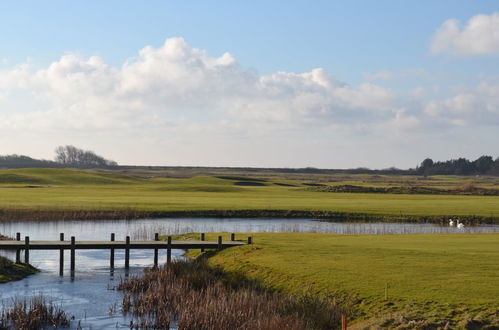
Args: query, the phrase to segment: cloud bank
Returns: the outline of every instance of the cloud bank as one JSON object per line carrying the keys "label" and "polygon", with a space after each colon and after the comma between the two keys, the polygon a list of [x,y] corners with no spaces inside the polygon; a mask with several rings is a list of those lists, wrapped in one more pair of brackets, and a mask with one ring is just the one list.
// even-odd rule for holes
{"label": "cloud bank", "polygon": [[[0,72],[0,144],[5,147],[2,153],[44,149],[51,153],[56,144],[73,144],[96,151],[122,163],[197,165],[266,166],[297,166],[350,167],[354,158],[359,166],[392,166],[398,163],[374,163],[381,146],[388,149],[391,142],[398,159],[413,152],[400,142],[415,136],[430,136],[437,125],[440,131],[454,127],[499,124],[499,86],[484,84],[443,99],[427,100],[424,88],[416,88],[407,95],[368,81],[353,86],[342,82],[321,67],[303,73],[281,72],[263,75],[252,69],[245,69],[229,52],[217,57],[190,46],[181,38],[169,38],[159,47],[147,46],[119,67],[109,66],[102,58],[94,56],[87,58],[69,53],[46,67],[36,68],[27,63]],[[390,77],[409,77],[412,72],[390,73]],[[363,151],[354,153],[360,146]],[[35,156],[40,154],[26,151]]]}
{"label": "cloud bank", "polygon": [[16,109],[0,112],[1,126],[55,129],[62,127],[66,129],[88,129],[146,127],[153,125],[173,125],[185,121],[193,122],[242,121],[252,121],[285,125],[298,125],[304,122],[315,122],[342,123],[367,116],[371,118],[384,117],[392,107],[394,96],[391,90],[369,83],[363,83],[357,86],[348,86],[338,81],[323,69],[318,68],[306,73],[278,72],[264,77],[251,70],[244,70],[230,53],[226,53],[219,57],[211,57],[204,51],[190,47],[182,38],[170,38],[159,49],[148,46],[139,51],[138,57],[131,59],[120,68],[109,67],[100,57],[81,58],[75,55],[66,55],[46,68],[33,70],[27,65],[22,65],[12,70],[0,72],[0,90],[5,96],[16,91],[23,92],[49,106],[44,109],[32,109],[23,113],[17,113]]}

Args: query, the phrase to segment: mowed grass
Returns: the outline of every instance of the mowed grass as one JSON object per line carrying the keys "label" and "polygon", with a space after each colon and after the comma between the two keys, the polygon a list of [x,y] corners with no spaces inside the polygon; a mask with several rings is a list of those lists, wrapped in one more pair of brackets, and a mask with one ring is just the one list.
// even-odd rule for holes
{"label": "mowed grass", "polygon": [[[367,235],[306,234],[300,233],[280,234],[258,233],[253,235],[254,245],[226,249],[209,258],[210,263],[231,272],[241,272],[252,279],[260,281],[266,286],[290,293],[311,293],[315,295],[336,294],[340,296],[355,295],[358,299],[355,307],[358,311],[357,317],[370,318],[391,313],[434,320],[460,320],[478,318],[499,321],[499,234]],[[208,235],[207,239],[216,239],[214,235]],[[248,236],[238,234],[239,238]]]}
{"label": "mowed grass", "polygon": [[[338,193],[307,191],[307,181],[300,177],[295,179],[275,176],[259,182],[260,186],[252,186],[248,178],[204,176],[187,178],[139,177],[106,172],[57,169],[0,170],[0,209],[51,210],[126,210],[149,211],[192,211],[215,210],[283,210],[328,211],[395,216],[475,215],[489,217],[499,217],[499,196],[430,195],[402,194]],[[388,177],[385,180],[401,180],[404,178]],[[359,176],[359,181],[366,181],[366,176]],[[460,180],[450,178],[448,182]],[[347,178],[352,181],[352,175]]]}

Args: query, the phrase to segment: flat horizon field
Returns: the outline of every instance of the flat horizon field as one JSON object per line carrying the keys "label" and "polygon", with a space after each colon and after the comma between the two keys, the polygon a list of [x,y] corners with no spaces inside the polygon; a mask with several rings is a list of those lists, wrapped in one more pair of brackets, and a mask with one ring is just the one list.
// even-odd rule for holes
{"label": "flat horizon field", "polygon": [[462,185],[471,185],[493,191],[497,185],[497,179],[466,177],[433,177],[422,180],[418,177],[366,175],[328,176],[292,176],[288,174],[267,176],[262,174],[224,176],[216,174],[181,178],[164,177],[162,173],[150,173],[148,177],[102,171],[87,171],[64,169],[18,169],[14,170],[0,170],[0,210],[100,210],[109,211],[116,210],[149,212],[227,210],[271,210],[326,211],[385,216],[462,216],[499,217],[499,196],[487,196],[459,194],[351,193],[315,191],[317,186],[330,187],[347,184],[351,185],[377,187],[383,186],[398,187],[415,186],[459,190]]}

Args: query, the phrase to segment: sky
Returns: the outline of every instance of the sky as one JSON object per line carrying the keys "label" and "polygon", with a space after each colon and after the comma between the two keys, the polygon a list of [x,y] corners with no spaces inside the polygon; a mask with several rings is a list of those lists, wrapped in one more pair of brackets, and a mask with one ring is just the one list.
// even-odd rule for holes
{"label": "sky", "polygon": [[305,167],[332,168],[408,168],[417,166],[425,157],[441,160],[463,157],[474,159],[482,155],[499,156],[499,5],[498,1],[394,1],[288,1],[0,1],[0,155],[21,154],[51,160],[58,145],[73,145],[94,152],[121,164],[183,166]]}

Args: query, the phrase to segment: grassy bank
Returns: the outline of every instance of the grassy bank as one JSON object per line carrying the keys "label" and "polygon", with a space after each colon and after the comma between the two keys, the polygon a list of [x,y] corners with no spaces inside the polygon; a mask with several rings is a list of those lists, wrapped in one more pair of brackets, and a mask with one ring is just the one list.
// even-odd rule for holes
{"label": "grassy bank", "polygon": [[0,283],[3,283],[11,281],[19,280],[25,277],[33,274],[37,272],[35,268],[29,265],[21,264],[16,264],[12,262],[6,258],[0,256]]}
{"label": "grassy bank", "polygon": [[438,194],[347,193],[323,191],[311,191],[310,187],[321,185],[332,186],[342,184],[368,185],[372,186],[419,185],[450,189],[469,183],[484,189],[495,189],[496,179],[449,177],[438,177],[419,181],[412,177],[380,176],[360,176],[337,177],[273,175],[269,177],[262,173],[251,177],[223,176],[205,176],[178,178],[156,176],[152,173],[147,177],[104,172],[55,169],[0,170],[0,220],[31,219],[36,220],[74,218],[79,219],[100,218],[104,219],[181,216],[292,217],[311,217],[337,219],[362,220],[439,221],[451,216],[470,220],[492,222],[499,222],[499,196],[452,195]]}
{"label": "grassy bank", "polygon": [[342,297],[353,295],[357,298],[355,319],[359,328],[370,325],[377,327],[395,327],[403,324],[418,327],[444,326],[448,324],[453,327],[462,328],[474,326],[485,328],[499,327],[499,279],[497,275],[499,271],[499,234],[407,235],[370,235],[296,234],[263,234],[254,234],[254,245],[223,250],[209,259],[210,264],[231,272],[243,272],[250,279],[258,281],[264,285],[288,293],[309,293],[320,296],[330,294]]}

